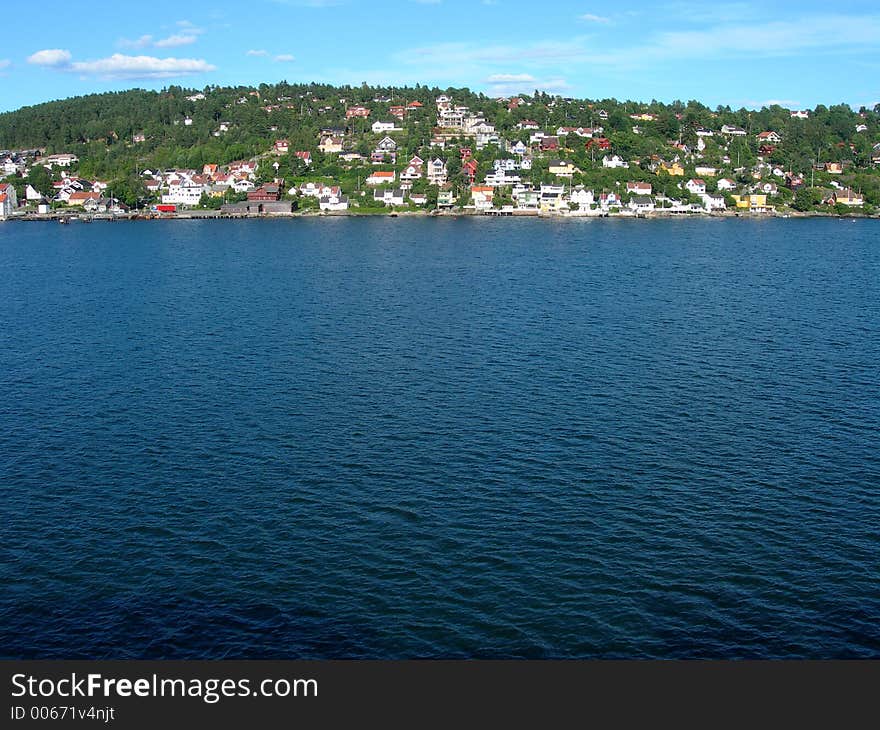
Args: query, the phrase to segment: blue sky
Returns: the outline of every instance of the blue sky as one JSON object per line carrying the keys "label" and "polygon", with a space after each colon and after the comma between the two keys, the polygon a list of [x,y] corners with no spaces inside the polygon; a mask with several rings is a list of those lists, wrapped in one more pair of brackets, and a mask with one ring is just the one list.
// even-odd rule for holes
{"label": "blue sky", "polygon": [[287,81],[463,86],[501,96],[540,89],[569,96],[647,100],[699,99],[707,104],[756,107],[776,101],[792,108],[837,103],[872,106],[880,102],[880,4],[875,0],[728,2],[570,2],[524,2],[520,0],[225,0],[153,1],[132,13],[119,6],[84,12],[81,4],[50,0],[39,13],[44,22],[32,24],[27,6],[9,6],[7,13],[21,12],[21,21],[0,46],[0,110],[91,92],[177,84],[195,86]]}

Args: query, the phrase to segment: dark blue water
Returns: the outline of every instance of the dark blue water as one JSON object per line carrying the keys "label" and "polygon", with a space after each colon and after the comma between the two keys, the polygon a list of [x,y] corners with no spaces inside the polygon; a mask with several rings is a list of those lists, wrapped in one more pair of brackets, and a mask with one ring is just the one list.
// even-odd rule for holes
{"label": "dark blue water", "polygon": [[696,221],[326,220],[0,225],[0,654],[9,657],[146,658],[515,657],[879,657],[880,648],[880,222],[826,220]]}

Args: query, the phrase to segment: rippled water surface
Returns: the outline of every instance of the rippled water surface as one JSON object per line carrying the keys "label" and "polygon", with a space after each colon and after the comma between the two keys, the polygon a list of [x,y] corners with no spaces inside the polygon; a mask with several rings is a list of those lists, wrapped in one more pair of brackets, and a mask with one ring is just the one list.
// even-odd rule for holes
{"label": "rippled water surface", "polygon": [[314,221],[0,224],[0,654],[15,657],[176,658],[487,657],[880,657],[880,223],[831,220],[586,221],[325,219]]}

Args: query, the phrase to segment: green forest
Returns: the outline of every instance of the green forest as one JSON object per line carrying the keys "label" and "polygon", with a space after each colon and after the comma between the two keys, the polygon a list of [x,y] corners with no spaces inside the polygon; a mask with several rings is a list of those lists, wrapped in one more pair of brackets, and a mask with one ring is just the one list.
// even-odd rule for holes
{"label": "green forest", "polygon": [[[580,171],[572,181],[603,190],[623,180],[652,180],[656,191],[677,190],[678,181],[650,172],[652,160],[681,158],[689,171],[697,164],[715,166],[745,185],[760,155],[767,164],[802,175],[813,189],[787,196],[794,209],[811,209],[821,203],[820,187],[831,179],[822,169],[823,163],[840,162],[845,166],[837,181],[862,191],[867,206],[880,206],[880,172],[875,164],[880,156],[880,106],[855,110],[844,104],[815,107],[804,120],[779,105],[754,110],[707,106],[695,100],[674,103],[567,99],[536,92],[523,97],[519,107],[466,89],[442,89],[420,86],[397,88],[282,83],[255,87],[208,87],[200,90],[171,86],[160,91],[136,90],[83,96],[31,106],[0,115],[0,150],[42,149],[47,154],[69,152],[80,157],[76,173],[83,178],[110,181],[122,199],[143,195],[141,171],[175,168],[200,169],[207,163],[223,164],[267,154],[276,139],[290,139],[291,153],[278,158],[278,172],[269,163],[259,168],[263,180],[277,175],[291,182],[319,177],[339,182],[348,193],[364,176],[332,155],[323,156],[317,149],[323,129],[345,129],[349,148],[366,155],[383,135],[372,134],[372,122],[390,119],[389,107],[416,101],[424,106],[406,116],[394,138],[399,144],[397,169],[416,153],[425,160],[438,155],[450,162],[453,184],[464,187],[454,153],[431,148],[430,143],[437,120],[435,100],[441,93],[485,116],[504,141],[529,140],[529,134],[515,125],[528,118],[552,135],[557,127],[602,127],[614,153],[634,162],[629,169],[611,170],[601,167],[602,153],[570,134],[557,154],[574,163]],[[482,175],[491,169],[491,160],[510,155],[492,146],[475,152]],[[783,142],[762,151],[755,135],[767,131],[778,132]],[[547,171],[547,158],[535,160],[531,182],[553,180]],[[345,108],[359,104],[371,109],[371,117],[346,120]],[[748,133],[743,137],[723,138],[717,132],[724,124],[740,127]],[[715,137],[706,137],[697,162],[698,128],[716,130]],[[298,150],[311,151],[314,163],[309,170],[293,153]],[[32,172],[35,188],[51,187],[49,176]],[[643,113],[656,116],[651,121],[634,121],[630,115]],[[459,144],[471,147],[472,141],[462,137]],[[200,91],[204,98],[189,100]]]}

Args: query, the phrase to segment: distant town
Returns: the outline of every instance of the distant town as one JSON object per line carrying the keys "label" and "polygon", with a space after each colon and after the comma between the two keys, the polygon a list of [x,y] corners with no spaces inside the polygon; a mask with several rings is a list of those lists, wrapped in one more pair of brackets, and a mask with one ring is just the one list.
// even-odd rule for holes
{"label": "distant town", "polygon": [[710,109],[695,102],[671,104],[579,100],[539,94],[492,99],[466,90],[341,88],[288,84],[247,89],[134,91],[53,102],[0,115],[0,167],[0,219],[44,219],[79,215],[96,217],[241,217],[352,214],[463,214],[561,216],[784,215],[797,214],[876,215],[880,204],[880,110],[836,107],[807,110],[770,107],[759,111]]}

